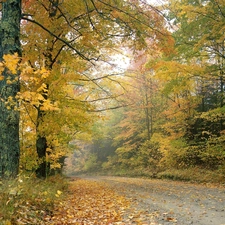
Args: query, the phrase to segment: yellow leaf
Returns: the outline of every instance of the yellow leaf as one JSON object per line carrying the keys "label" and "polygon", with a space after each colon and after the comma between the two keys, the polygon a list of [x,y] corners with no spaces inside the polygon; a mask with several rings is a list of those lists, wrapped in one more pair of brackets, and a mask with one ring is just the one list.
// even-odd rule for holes
{"label": "yellow leaf", "polygon": [[11,80],[7,80],[6,83],[8,84],[12,84],[12,81]]}
{"label": "yellow leaf", "polygon": [[63,193],[59,190],[56,191],[58,192],[54,195],[57,197],[61,197],[59,196]]}
{"label": "yellow leaf", "polygon": [[59,190],[57,190],[57,194],[60,195],[63,193]]}
{"label": "yellow leaf", "polygon": [[49,199],[48,197],[46,200],[46,204],[47,202],[49,204],[51,201],[50,197]]}
{"label": "yellow leaf", "polygon": [[40,71],[40,72],[42,76],[41,75],[42,79],[48,78],[47,77],[49,76],[50,72],[44,68],[43,67]]}
{"label": "yellow leaf", "polygon": [[4,225],[11,225],[12,223],[8,220],[7,219],[4,223]]}

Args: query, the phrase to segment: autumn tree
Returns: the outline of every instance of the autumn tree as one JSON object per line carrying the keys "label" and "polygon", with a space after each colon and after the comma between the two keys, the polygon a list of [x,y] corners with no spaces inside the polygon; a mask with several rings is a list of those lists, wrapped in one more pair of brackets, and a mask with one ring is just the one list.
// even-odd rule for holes
{"label": "autumn tree", "polygon": [[127,74],[133,75],[129,82],[130,86],[127,88],[127,92],[124,96],[128,106],[123,110],[121,120],[115,125],[116,129],[114,140],[114,144],[117,148],[115,153],[118,157],[118,161],[121,166],[127,168],[151,168],[155,167],[160,157],[160,153],[157,153],[158,149],[157,144],[152,138],[159,128],[157,126],[160,119],[160,113],[163,108],[163,100],[159,93],[159,84],[154,75],[154,71],[146,69],[143,64],[143,69],[136,67],[137,70]]}
{"label": "autumn tree", "polygon": [[[190,147],[190,153],[192,148],[195,153],[190,157],[194,157],[198,158],[198,162],[207,165],[207,154],[209,157],[208,165],[211,160],[210,157],[211,152],[215,161],[214,141],[218,143],[218,159],[217,166],[221,164],[223,160],[221,155],[224,150],[221,146],[221,142],[223,142],[224,118],[223,114],[224,106],[224,20],[224,1],[170,1],[169,4],[171,15],[173,19],[175,30],[174,35],[176,42],[176,47],[178,54],[175,60],[179,62],[182,66],[193,67],[192,70],[188,70],[190,78],[195,86],[195,91],[190,93],[191,99],[198,98],[196,105],[191,107],[196,111],[195,116],[190,117],[187,121],[185,137],[193,147]],[[216,117],[218,119],[211,119]]]}

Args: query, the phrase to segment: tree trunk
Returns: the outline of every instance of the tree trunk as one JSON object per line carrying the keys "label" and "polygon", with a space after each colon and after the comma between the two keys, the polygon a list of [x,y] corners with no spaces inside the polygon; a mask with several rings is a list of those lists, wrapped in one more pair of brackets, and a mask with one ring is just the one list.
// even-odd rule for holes
{"label": "tree trunk", "polygon": [[38,168],[36,171],[36,173],[37,177],[42,178],[46,178],[50,170],[50,164],[47,162],[46,157],[47,141],[45,137],[38,136],[36,141],[36,145],[38,156],[38,157],[40,161]]}
{"label": "tree trunk", "polygon": [[[38,109],[37,121],[36,132],[37,133],[36,140],[36,148],[38,156],[40,162],[36,172],[37,177],[44,178],[46,178],[50,173],[50,162],[47,162],[47,151],[48,145],[46,135],[41,132],[39,132],[39,126],[41,126],[41,124],[45,116],[45,111],[41,110],[42,103],[40,106]],[[45,68],[50,71],[52,70],[53,65],[55,61],[55,58],[54,60],[52,54],[54,43],[54,37],[52,37],[52,41],[49,37],[48,42],[51,43],[49,47],[48,45],[44,54],[45,60]],[[55,17],[57,12],[59,2],[58,0],[54,0],[50,2],[49,9],[49,17]],[[46,84],[47,86],[46,90],[42,95],[45,99],[46,101],[48,98],[48,92],[49,86],[50,85]]]}
{"label": "tree trunk", "polygon": [[150,117],[149,112],[149,100],[147,92],[147,91],[146,89],[145,98],[145,108],[146,106],[145,111],[146,122],[147,134],[147,140],[150,140],[151,138],[151,133],[150,124],[150,120],[149,115]]}
{"label": "tree trunk", "polygon": [[[39,162],[40,160],[38,167],[36,171],[36,176],[40,178],[45,178],[49,175],[50,171],[50,162],[47,162],[47,151],[48,145],[46,135],[39,131],[41,130],[40,128],[44,119],[46,111],[45,113],[45,111],[41,109],[42,105],[42,102],[39,103],[41,103],[38,109],[37,119],[36,132],[36,148],[38,156]],[[52,52],[53,48],[48,48],[47,46],[47,49],[44,55],[45,57],[45,68],[51,72],[54,61],[52,58]],[[49,85],[47,84],[46,83],[47,86],[45,91],[43,91],[42,95],[45,100],[49,99],[48,98]]]}
{"label": "tree trunk", "polygon": [[[39,108],[38,110],[37,119],[36,134],[37,132],[36,143],[36,150],[38,155],[39,163],[36,173],[37,177],[41,178],[45,178],[48,176],[50,169],[50,164],[51,163],[47,162],[47,147],[48,147],[47,143],[47,139],[45,135],[41,132],[39,127],[43,126],[42,125],[42,122],[45,115],[45,111],[44,111]],[[43,96],[46,100],[48,97],[48,91],[47,91],[43,93]]]}
{"label": "tree trunk", "polygon": [[[7,80],[11,79],[11,72],[5,69],[3,73],[4,79],[0,81],[0,144],[0,176],[4,178],[10,177],[14,177],[18,174],[19,162],[20,149],[19,148],[19,112],[12,107],[7,107],[6,103],[9,97],[10,97],[16,102],[15,96],[19,90],[19,80],[8,83]],[[2,17],[0,21],[0,60],[2,61],[4,55],[17,53],[20,57],[21,53],[20,38],[20,30],[21,8],[21,0],[8,0],[2,2]],[[19,79],[19,70],[15,76],[15,73],[12,77],[15,78],[16,75]]]}

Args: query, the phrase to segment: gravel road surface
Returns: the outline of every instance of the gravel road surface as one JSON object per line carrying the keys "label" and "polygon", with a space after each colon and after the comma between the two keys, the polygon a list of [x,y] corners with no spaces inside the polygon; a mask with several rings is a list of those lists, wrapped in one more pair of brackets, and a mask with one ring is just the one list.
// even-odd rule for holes
{"label": "gravel road surface", "polygon": [[124,214],[127,224],[160,225],[168,224],[187,225],[193,224],[196,225],[225,225],[225,187],[220,186],[193,184],[182,182],[162,180],[158,180],[135,178],[116,177],[108,176],[98,176],[94,177],[82,177],[82,178],[105,183],[121,194],[127,197],[131,202],[131,208],[129,212]]}

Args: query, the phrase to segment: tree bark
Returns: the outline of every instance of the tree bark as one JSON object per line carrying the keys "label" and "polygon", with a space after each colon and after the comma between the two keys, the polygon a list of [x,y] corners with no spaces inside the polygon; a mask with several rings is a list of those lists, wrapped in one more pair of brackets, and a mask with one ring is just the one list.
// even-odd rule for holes
{"label": "tree bark", "polygon": [[50,165],[48,161],[47,163],[46,156],[47,142],[46,137],[42,136],[37,136],[36,145],[38,156],[38,157],[40,161],[39,165],[36,171],[36,173],[37,177],[42,178],[46,178],[49,173],[50,169]]}
{"label": "tree bark", "polygon": [[[36,176],[40,178],[45,178],[49,175],[50,171],[50,162],[47,162],[47,150],[48,146],[47,139],[46,135],[41,132],[39,126],[41,127],[43,121],[45,116],[45,111],[41,109],[42,107],[42,103],[40,102],[41,103],[38,109],[36,131],[36,150],[38,155],[39,163],[38,167],[36,171]],[[45,57],[45,66],[50,72],[52,69],[52,67],[54,63],[54,61],[52,58],[52,52],[53,48],[47,48],[47,49],[44,55]],[[45,100],[49,99],[48,98],[49,85],[47,84],[46,83],[47,86],[45,91],[43,91],[42,95]]]}
{"label": "tree bark", "polygon": [[[40,132],[40,128],[42,124],[45,115],[45,111],[41,110],[41,105],[38,109],[37,119],[36,132],[37,136],[36,137],[36,150],[38,155],[39,163],[36,173],[37,177],[42,178],[46,178],[48,175],[50,171],[50,164],[51,163],[47,162],[47,146],[48,148],[47,140],[46,136]],[[47,101],[48,95],[48,91],[44,92],[43,91],[43,96]],[[47,85],[47,90],[48,90],[48,86]]]}
{"label": "tree bark", "polygon": [[[10,80],[12,76],[11,71],[5,69],[3,73],[4,79],[0,81],[0,147],[0,177],[5,178],[10,177],[14,177],[18,174],[20,150],[19,145],[19,112],[13,107],[7,107],[6,102],[10,96],[14,100],[15,104],[18,104],[15,97],[20,89],[19,80],[19,70],[16,75],[12,74],[14,79],[17,75],[17,81],[10,82],[10,85],[6,80]],[[2,17],[0,21],[0,60],[2,61],[4,55],[9,54],[13,54],[17,53],[21,57],[20,34],[21,5],[21,0],[7,0],[2,3]]]}
{"label": "tree bark", "polygon": [[[40,178],[45,178],[49,175],[50,171],[50,162],[47,162],[47,151],[48,145],[46,136],[40,132],[39,131],[39,125],[40,127],[42,122],[45,115],[45,111],[41,110],[42,103],[38,109],[37,119],[36,134],[37,132],[36,138],[36,149],[40,162],[36,171],[36,176]],[[54,63],[55,62],[52,57],[53,46],[54,40],[51,47],[47,46],[45,54],[44,52],[45,62],[45,68],[51,71]],[[49,17],[55,17],[58,9],[59,0],[54,0],[50,2],[49,9]],[[48,92],[49,86],[47,83],[47,89],[42,95],[47,101],[48,97]],[[50,42],[51,44],[51,40],[47,40]]]}

